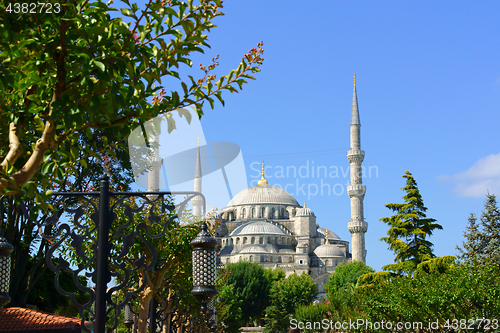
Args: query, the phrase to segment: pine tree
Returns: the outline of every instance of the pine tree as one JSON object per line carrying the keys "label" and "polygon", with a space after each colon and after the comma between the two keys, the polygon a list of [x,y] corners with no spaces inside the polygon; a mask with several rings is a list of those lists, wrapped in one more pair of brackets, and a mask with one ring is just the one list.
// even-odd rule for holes
{"label": "pine tree", "polygon": [[466,239],[463,243],[462,248],[458,247],[457,248],[461,254],[457,257],[465,263],[472,263],[476,262],[480,264],[484,264],[488,261],[500,262],[500,210],[497,205],[496,196],[488,193],[485,202],[485,209],[481,216],[479,225],[477,219],[472,212],[469,218],[469,223],[464,234]]}
{"label": "pine tree", "polygon": [[428,218],[425,213],[427,209],[424,205],[422,198],[417,187],[417,184],[410,172],[406,171],[405,175],[402,177],[406,179],[406,186],[401,189],[407,193],[403,198],[405,203],[401,204],[395,203],[387,204],[386,207],[397,213],[390,217],[381,218],[381,221],[388,224],[390,228],[387,233],[388,236],[379,239],[389,244],[389,249],[393,250],[395,254],[395,264],[386,265],[381,268],[386,271],[391,271],[397,274],[412,274],[416,269],[417,265],[424,261],[435,258],[432,248],[433,244],[425,238],[431,235],[435,229],[442,229],[442,225],[435,223],[436,219]]}

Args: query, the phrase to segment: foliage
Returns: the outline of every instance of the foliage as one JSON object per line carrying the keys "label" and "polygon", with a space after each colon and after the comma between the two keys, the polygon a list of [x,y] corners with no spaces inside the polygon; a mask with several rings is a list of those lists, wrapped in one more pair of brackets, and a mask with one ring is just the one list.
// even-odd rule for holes
{"label": "foliage", "polygon": [[[37,306],[40,309],[47,312],[63,314],[63,315],[76,316],[78,315],[78,311],[71,303],[70,299],[60,294],[56,289],[54,283],[55,273],[49,270],[46,271],[41,277],[37,284],[35,284],[32,291],[27,298],[26,303]],[[75,293],[78,300],[83,303],[86,302],[86,295],[75,287],[72,280],[73,278],[71,274],[64,272],[62,272],[59,277],[59,284],[64,291]],[[85,276],[80,276],[79,279],[82,286],[87,284]],[[34,260],[30,257],[28,268],[28,272],[31,268]]]}
{"label": "foliage", "polygon": [[446,272],[455,265],[456,257],[452,256],[441,256],[443,257],[438,257],[419,263],[414,273],[414,276],[419,276],[419,275],[435,273],[437,274],[441,274]]}
{"label": "foliage", "polygon": [[[209,47],[207,33],[215,26],[212,21],[221,14],[222,0],[200,0],[199,5],[182,1],[150,0],[140,6],[127,0],[122,0],[121,16],[111,2],[76,0],[59,2],[60,13],[47,13],[43,9],[27,15],[21,11],[17,13],[4,6],[0,10],[0,193],[43,198],[39,191],[40,187],[45,190],[51,187],[47,175],[61,180],[73,173],[78,163],[84,164],[82,157],[95,155],[92,144],[84,143],[81,139],[84,134],[91,140],[95,130],[111,129],[116,140],[105,145],[109,154],[113,154],[121,139],[125,139],[135,127],[161,114],[167,115],[170,130],[176,128],[168,112],[178,109],[189,121],[191,115],[183,108],[192,104],[200,117],[206,100],[213,109],[215,97],[223,104],[222,91],[237,92],[248,79],[253,79],[250,73],[258,72],[262,61],[262,43],[245,54],[237,69],[219,78],[213,73],[218,64],[218,56],[214,57],[210,66],[199,65],[202,72],[200,80],[190,77],[183,81],[179,71],[182,65],[192,66],[191,57]],[[178,79],[179,84],[162,85],[162,81],[175,82],[167,79]]]}
{"label": "foliage", "polygon": [[380,239],[390,245],[389,249],[393,250],[395,254],[395,264],[386,265],[381,268],[387,271],[392,271],[398,274],[412,274],[421,262],[426,261],[435,257],[432,248],[433,244],[425,238],[431,235],[435,229],[442,229],[441,225],[434,223],[437,220],[431,218],[427,218],[425,213],[427,209],[424,205],[422,198],[418,189],[417,184],[410,172],[406,171],[405,175],[402,177],[406,179],[406,185],[402,189],[407,193],[403,198],[405,203],[401,204],[395,203],[387,204],[386,207],[397,213],[390,217],[381,218],[381,221],[388,224],[390,228],[387,233],[387,236]]}
{"label": "foliage", "polygon": [[500,210],[497,205],[496,196],[493,194],[487,194],[486,200],[484,205],[485,209],[481,216],[479,225],[475,216],[472,212],[468,220],[469,224],[464,234],[465,240],[462,247],[457,247],[460,253],[458,257],[461,261],[470,264],[476,263],[483,264],[488,261],[493,261],[500,262]]}
{"label": "foliage", "polygon": [[375,286],[371,295],[367,302],[367,316],[376,320],[384,320],[408,322],[420,322],[425,323],[439,321],[439,327],[436,327],[436,331],[445,331],[447,321],[449,325],[454,320],[466,320],[468,326],[473,318],[498,318],[500,311],[500,269],[498,265],[490,265],[482,269],[476,269],[469,266],[452,266],[446,273],[439,273],[423,274],[411,277],[399,277],[390,282],[382,283]]}
{"label": "foliage", "polygon": [[245,323],[249,322],[250,318],[256,318],[260,316],[267,305],[269,297],[270,283],[268,279],[266,279],[265,269],[257,263],[243,262],[229,263],[226,268],[232,272],[226,282],[234,286],[234,292],[236,299],[241,301],[242,318]]}
{"label": "foliage", "polygon": [[242,320],[242,312],[241,308],[242,300],[237,299],[234,292],[234,286],[230,284],[227,284],[227,280],[231,272],[224,268],[223,268],[218,271],[217,284],[217,289],[219,292],[219,296],[222,300],[216,303],[218,314],[218,327],[220,333],[237,333],[244,324]]}
{"label": "foliage", "polygon": [[[294,319],[298,322],[319,322],[324,319],[333,323],[356,322],[361,319],[365,323],[391,323],[393,328],[379,329],[363,325],[358,327],[352,326],[323,331],[328,332],[348,331],[353,332],[391,332],[402,330],[402,328],[396,329],[396,323],[409,323],[413,325],[421,325],[426,329],[432,324],[427,331],[436,332],[451,332],[453,327],[462,326],[462,330],[454,330],[465,332],[464,326],[477,332],[493,332],[494,323],[490,322],[490,330],[485,330],[485,321],[480,318],[498,318],[500,314],[500,266],[495,263],[488,263],[484,266],[476,267],[465,265],[458,265],[450,266],[444,273],[434,272],[427,274],[415,274],[411,276],[397,276],[392,279],[358,287],[352,287],[340,288],[325,301],[318,304],[300,307],[296,311]],[[403,331],[419,331],[418,326],[413,326]],[[313,329],[305,329],[304,332],[317,332]]]}
{"label": "foliage", "polygon": [[350,284],[356,285],[359,277],[364,274],[373,273],[373,269],[368,266],[364,263],[360,261],[354,261],[349,263],[344,262],[340,264],[335,267],[335,272],[329,276],[324,288],[326,293],[328,295],[334,292],[338,289],[346,286]]}
{"label": "foliage", "polygon": [[290,325],[290,318],[294,313],[297,306],[309,304],[318,296],[317,285],[307,273],[302,273],[300,276],[295,273],[286,278],[276,281],[272,286],[270,294],[270,304],[266,309],[266,317],[264,318],[266,331],[276,333],[283,332],[287,332]]}

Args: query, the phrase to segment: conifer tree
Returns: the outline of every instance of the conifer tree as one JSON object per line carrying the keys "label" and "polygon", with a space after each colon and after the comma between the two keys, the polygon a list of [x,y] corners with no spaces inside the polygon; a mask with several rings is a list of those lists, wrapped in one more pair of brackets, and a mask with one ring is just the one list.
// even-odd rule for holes
{"label": "conifer tree", "polygon": [[462,248],[457,247],[460,253],[458,257],[465,263],[472,263],[476,262],[480,264],[484,264],[488,261],[493,261],[500,262],[500,210],[497,205],[496,196],[488,193],[485,202],[485,209],[482,213],[479,224],[476,217],[472,212],[469,218],[469,223],[464,234],[466,239],[463,243]]}
{"label": "conifer tree", "polygon": [[433,245],[427,238],[436,229],[442,229],[442,225],[435,223],[436,219],[428,218],[425,213],[427,209],[424,205],[423,200],[417,187],[417,184],[410,172],[406,171],[405,175],[402,177],[406,179],[406,186],[402,188],[406,193],[403,204],[393,203],[387,204],[386,207],[397,213],[390,217],[381,218],[381,221],[388,224],[390,228],[387,233],[387,236],[380,239],[388,244],[390,249],[394,251],[395,255],[395,264],[386,265],[381,268],[384,270],[393,272],[400,275],[405,273],[410,275],[415,271],[418,264],[436,257],[431,249]]}

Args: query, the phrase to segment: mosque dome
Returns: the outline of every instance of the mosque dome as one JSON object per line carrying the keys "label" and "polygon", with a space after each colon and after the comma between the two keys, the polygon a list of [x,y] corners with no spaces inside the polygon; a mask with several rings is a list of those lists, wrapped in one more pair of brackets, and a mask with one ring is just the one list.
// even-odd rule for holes
{"label": "mosque dome", "polygon": [[252,223],[247,223],[238,227],[233,230],[229,236],[246,235],[285,235],[282,229],[270,223],[264,222],[250,222]]}
{"label": "mosque dome", "polygon": [[314,212],[309,208],[307,207],[305,203],[304,202],[304,206],[296,211],[296,216],[315,216]]}
{"label": "mosque dome", "polygon": [[314,252],[317,256],[321,258],[330,257],[345,257],[344,253],[339,246],[332,244],[327,243],[318,247],[314,250]]}
{"label": "mosque dome", "polygon": [[296,201],[294,197],[284,190],[278,187],[271,185],[258,185],[245,189],[240,192],[229,202],[228,207],[243,205],[266,204],[275,204],[291,206],[299,206],[298,202]]}

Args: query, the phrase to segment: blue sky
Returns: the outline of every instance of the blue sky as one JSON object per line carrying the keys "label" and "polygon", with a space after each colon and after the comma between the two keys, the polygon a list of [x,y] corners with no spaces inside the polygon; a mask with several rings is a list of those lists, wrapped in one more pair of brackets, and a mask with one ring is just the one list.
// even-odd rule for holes
{"label": "blue sky", "polygon": [[[499,1],[376,1],[315,1],[306,3],[295,1],[224,1],[224,16],[213,21],[219,26],[208,35],[212,49],[194,58],[195,68],[180,73],[200,75],[198,63],[209,64],[212,57],[220,54],[218,74],[225,74],[236,67],[243,54],[262,40],[265,48],[263,70],[238,94],[225,94],[226,107],[216,104],[214,111],[207,106],[201,121],[206,141],[236,142],[241,148],[249,182],[259,178],[257,162],[266,161],[269,184],[288,187],[299,203],[305,202],[315,213],[319,224],[336,232],[342,239],[350,241],[347,223],[350,217],[350,204],[345,188],[349,178],[346,152],[349,148],[349,129],[354,71],[357,76],[357,87],[361,124],[361,145],[365,153],[365,219],[370,225],[366,234],[367,264],[377,270],[394,261],[394,255],[380,239],[389,228],[378,219],[392,215],[384,204],[402,201],[405,170],[409,170],[416,179],[430,216],[444,227],[430,238],[437,256],[456,254],[455,245],[461,244],[469,212],[481,213],[487,190],[500,195],[500,150],[498,139],[500,92]],[[275,173],[281,168],[309,168],[309,177],[281,177]],[[339,170],[339,176],[311,176],[313,166]],[[314,187],[325,183],[336,187],[336,193],[314,193]]]}

